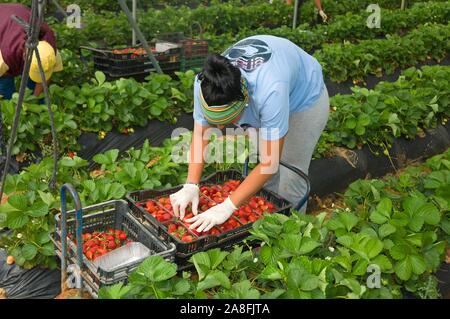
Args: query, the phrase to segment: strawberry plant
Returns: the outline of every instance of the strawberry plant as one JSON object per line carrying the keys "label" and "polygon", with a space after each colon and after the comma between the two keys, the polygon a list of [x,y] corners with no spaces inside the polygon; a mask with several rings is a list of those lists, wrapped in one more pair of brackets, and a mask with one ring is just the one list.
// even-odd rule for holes
{"label": "strawberry plant", "polygon": [[[130,275],[129,285],[101,289],[101,296],[111,299],[115,292],[136,298],[297,298],[401,298],[408,291],[421,298],[439,298],[436,279],[433,274],[443,260],[445,247],[450,241],[448,188],[450,182],[448,178],[450,151],[443,154],[430,159],[424,165],[411,167],[397,176],[389,176],[382,180],[362,180],[352,184],[343,197],[348,205],[345,209],[335,209],[331,214],[324,212],[314,216],[294,213],[290,216],[271,214],[253,224],[251,239],[261,243],[259,251],[243,250],[243,246],[236,246],[230,251],[215,249],[195,254],[189,259],[195,268],[195,275],[188,272],[176,277],[175,271],[169,273],[169,269],[176,269],[175,264],[170,264],[157,257],[151,257],[145,261],[146,265],[167,269],[167,277],[157,281],[146,279],[143,269]],[[368,275],[367,270],[370,265],[378,265],[381,275],[380,288],[372,288],[367,284]],[[170,232],[178,233],[178,225],[172,224]]]}
{"label": "strawberry plant", "polygon": [[387,39],[379,40],[363,40],[356,44],[345,43],[343,44],[327,44],[323,46],[321,50],[316,51],[314,55],[322,65],[324,70],[324,74],[335,82],[341,82],[348,79],[361,80],[367,75],[372,74],[380,77],[383,73],[390,75],[398,68],[403,68],[410,67],[422,61],[433,58],[438,61],[445,57],[448,47],[446,39],[449,34],[449,25],[432,24],[420,26],[416,29],[404,37],[393,35]]}
{"label": "strawberry plant", "polygon": [[[331,98],[331,107],[336,111],[331,113],[326,129],[326,134],[322,135],[320,143],[326,144],[343,145],[349,148],[359,147],[365,144],[375,148],[374,152],[378,153],[378,147],[384,150],[389,149],[395,137],[404,136],[408,138],[413,138],[425,128],[434,127],[439,121],[439,116],[448,117],[447,111],[449,103],[448,96],[445,86],[448,82],[448,67],[423,67],[421,71],[412,68],[405,71],[403,76],[393,83],[381,82],[373,90],[357,87],[352,88],[354,93],[350,95],[337,95]],[[436,80],[430,82],[431,77]]]}

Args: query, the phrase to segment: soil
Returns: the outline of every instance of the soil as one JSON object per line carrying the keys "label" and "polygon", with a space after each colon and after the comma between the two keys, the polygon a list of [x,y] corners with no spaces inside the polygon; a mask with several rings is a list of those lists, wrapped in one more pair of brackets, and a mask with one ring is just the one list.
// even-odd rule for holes
{"label": "soil", "polygon": [[347,207],[344,202],[342,196],[338,194],[331,194],[324,197],[314,196],[309,199],[307,209],[307,213],[313,215],[317,215],[323,212],[327,212],[328,216],[336,209],[344,209]]}
{"label": "soil", "polygon": [[54,298],[55,299],[92,299],[92,298],[89,293],[88,293],[84,291],[82,296],[81,298],[77,296],[78,290],[76,289],[68,289],[70,290],[66,290]]}

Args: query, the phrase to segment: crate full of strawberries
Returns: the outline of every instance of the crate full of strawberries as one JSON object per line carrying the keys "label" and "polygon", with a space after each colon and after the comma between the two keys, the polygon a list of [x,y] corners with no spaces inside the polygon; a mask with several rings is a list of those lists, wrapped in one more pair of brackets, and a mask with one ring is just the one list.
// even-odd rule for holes
{"label": "crate full of strawberries", "polygon": [[[179,190],[181,186],[160,191],[152,190],[137,191],[129,193],[126,198],[130,205],[132,214],[166,241],[174,242],[177,247],[177,256],[188,256],[195,252],[215,247],[227,248],[248,236],[252,223],[264,217],[265,214],[278,213],[288,214],[291,207],[290,203],[270,191],[263,189],[244,204],[240,206],[226,222],[216,226],[205,232],[200,232],[190,229],[190,225],[187,220],[193,217],[192,208],[188,206],[183,220],[175,216],[169,196]],[[235,171],[217,172],[201,182],[200,189],[200,195],[198,209],[199,214],[222,202],[238,188],[242,180],[241,172]]]}
{"label": "crate full of strawberries", "polygon": [[[123,200],[114,200],[83,208],[82,225],[82,242],[83,278],[92,285],[95,292],[104,285],[111,285],[126,280],[129,273],[133,271],[144,259],[133,258],[134,261],[123,266],[119,265],[112,270],[99,267],[97,261],[105,258],[118,251],[127,251],[128,247],[137,245],[144,246],[149,255],[159,255],[172,262],[175,256],[175,246],[164,242],[159,239],[146,229],[141,223],[132,216],[127,202]],[[67,216],[67,257],[71,263],[77,263],[77,247],[75,211],[68,211]],[[61,221],[61,214],[57,214],[55,218],[56,230],[52,237],[56,252],[61,258],[62,245],[61,238],[62,234]]]}

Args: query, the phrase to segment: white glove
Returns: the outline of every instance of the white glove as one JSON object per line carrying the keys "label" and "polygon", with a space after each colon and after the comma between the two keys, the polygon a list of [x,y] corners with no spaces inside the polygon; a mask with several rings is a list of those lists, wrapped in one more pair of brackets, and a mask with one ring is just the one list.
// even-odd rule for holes
{"label": "white glove", "polygon": [[192,211],[195,216],[198,212],[199,196],[199,187],[194,184],[185,184],[182,189],[175,193],[170,195],[170,199],[173,209],[174,213],[176,217],[180,217],[181,220],[183,220],[185,215],[185,210],[189,203],[192,203]]}
{"label": "white glove", "polygon": [[324,23],[325,22],[326,22],[328,17],[327,16],[322,9],[321,11],[320,9],[319,14],[321,17]]}
{"label": "white glove", "polygon": [[198,227],[197,232],[207,231],[211,229],[213,226],[222,224],[229,219],[233,213],[236,209],[229,196],[224,202],[213,207],[202,213],[187,220],[188,223],[192,223],[190,230]]}

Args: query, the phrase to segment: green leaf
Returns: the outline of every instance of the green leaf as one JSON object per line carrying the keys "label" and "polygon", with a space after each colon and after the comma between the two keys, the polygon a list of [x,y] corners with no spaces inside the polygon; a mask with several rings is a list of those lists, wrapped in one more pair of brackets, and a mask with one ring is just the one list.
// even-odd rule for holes
{"label": "green leaf", "polygon": [[171,278],[176,275],[177,267],[175,264],[167,262],[163,257],[159,256],[151,256],[144,261],[136,270],[136,272],[145,276],[149,280],[154,282],[158,282],[166,280]]}
{"label": "green leaf", "polygon": [[410,229],[416,232],[419,232],[423,226],[426,220],[427,221],[434,225],[438,224],[440,219],[439,211],[437,209],[433,204],[427,203],[423,200],[419,198],[415,197],[409,197],[402,202],[403,207],[406,213],[410,218],[408,225]]}
{"label": "green leaf", "polygon": [[446,218],[443,218],[441,221],[440,226],[444,232],[448,235],[450,235],[450,219]]}
{"label": "green leaf", "polygon": [[374,210],[370,216],[370,220],[375,223],[380,224],[382,224],[388,221],[391,215],[392,206],[392,202],[389,198],[385,197],[381,199],[381,200],[377,205],[375,211]]}
{"label": "green leaf", "polygon": [[153,106],[151,106],[150,109],[150,113],[151,115],[156,117],[162,114],[162,110],[160,108]]}
{"label": "green leaf", "polygon": [[436,206],[432,203],[426,203],[419,208],[419,212],[418,213],[423,216],[424,216],[424,220],[426,224],[433,225],[438,225],[440,221],[440,215],[439,211]]}
{"label": "green leaf", "polygon": [[96,154],[93,158],[94,161],[99,164],[109,164],[109,161],[107,156],[103,154]]}
{"label": "green leaf", "polygon": [[24,195],[18,194],[17,194],[10,196],[8,199],[8,203],[13,207],[18,210],[24,211],[27,210],[28,206],[28,200],[26,196]]}
{"label": "green leaf", "polygon": [[48,214],[49,212],[49,207],[43,202],[35,202],[29,209],[26,213],[28,215],[32,217],[42,217]]}
{"label": "green leaf", "polygon": [[226,293],[221,293],[216,296],[220,298],[233,299],[258,299],[260,296],[259,290],[253,289],[249,280],[245,280],[234,284],[233,285],[230,290],[226,291]]}
{"label": "green leaf", "polygon": [[344,224],[338,219],[338,216],[336,216],[327,221],[325,225],[328,229],[332,230],[336,230],[341,228],[345,228]]}
{"label": "green leaf", "polygon": [[349,235],[345,235],[338,237],[336,241],[342,245],[346,247],[350,247],[353,243],[353,240],[351,236]]}
{"label": "green leaf", "polygon": [[299,249],[298,254],[307,254],[314,250],[316,248],[320,246],[320,243],[312,239],[307,237],[303,237],[301,241],[301,244]]}
{"label": "green leaf", "polygon": [[211,265],[210,260],[208,253],[204,252],[194,254],[190,259],[190,262],[193,263],[199,276],[199,280],[201,280],[206,276],[207,272],[211,269]]}
{"label": "green leaf", "polygon": [[278,255],[279,255],[276,248],[272,248],[271,246],[265,245],[260,249],[260,255],[259,255],[263,263],[263,264],[267,265],[271,263],[275,263],[278,259]]}
{"label": "green leaf", "polygon": [[349,129],[354,129],[356,127],[357,123],[357,122],[356,118],[352,117],[350,118],[348,118],[345,122],[345,127]]}
{"label": "green leaf", "polygon": [[371,121],[370,116],[364,113],[363,113],[358,116],[358,125],[362,126],[366,126],[370,124]]}
{"label": "green leaf", "polygon": [[383,224],[379,229],[378,231],[380,238],[383,238],[388,236],[396,232],[396,228],[390,224]]}
{"label": "green leaf", "polygon": [[103,84],[105,82],[106,78],[105,74],[104,73],[100,71],[96,71],[95,73],[95,77],[97,81],[99,86]]}
{"label": "green leaf", "polygon": [[369,263],[367,260],[363,259],[359,259],[353,268],[352,273],[353,275],[358,276],[362,276],[365,274],[366,274]]}
{"label": "green leaf", "polygon": [[173,287],[172,294],[179,296],[179,295],[183,295],[189,292],[190,288],[190,286],[189,282],[185,279],[178,279]]}
{"label": "green leaf", "polygon": [[261,299],[277,299],[281,297],[285,292],[287,290],[277,288],[277,289],[268,292],[261,296]]}
{"label": "green leaf", "polygon": [[277,267],[273,264],[268,264],[259,275],[259,278],[263,280],[269,280],[273,281],[282,279],[282,275],[279,268]]}
{"label": "green leaf", "polygon": [[377,238],[373,237],[370,237],[365,239],[364,238],[363,242],[366,253],[370,260],[371,259],[375,257],[382,251],[383,247],[383,243]]}
{"label": "green leaf", "polygon": [[116,183],[112,183],[110,188],[108,192],[109,196],[109,199],[120,199],[124,197],[126,193],[126,189],[125,188],[122,184]]}
{"label": "green leaf", "polygon": [[53,195],[49,192],[44,192],[40,190],[38,190],[39,195],[43,202],[49,207],[53,206],[54,205],[56,201]]}
{"label": "green leaf", "polygon": [[389,116],[388,122],[391,124],[397,124],[401,122],[396,113],[391,113]]}
{"label": "green leaf", "polygon": [[394,265],[394,269],[396,274],[401,280],[405,281],[409,280],[412,274],[412,266],[408,258],[406,258],[398,262]]}
{"label": "green leaf", "polygon": [[197,288],[199,290],[204,290],[212,288],[218,286],[222,286],[227,289],[229,289],[231,285],[229,278],[221,271],[214,271],[210,273],[209,273],[203,280],[198,283]]}
{"label": "green leaf", "polygon": [[350,232],[352,228],[358,224],[359,220],[359,218],[354,214],[350,212],[343,212],[339,214],[339,218],[342,222],[344,225],[347,231]]}
{"label": "green leaf", "polygon": [[14,229],[18,229],[21,228],[29,222],[29,217],[25,215],[23,211],[18,211],[16,212],[12,212],[7,214],[7,220],[6,224],[8,228]]}
{"label": "green leaf", "polygon": [[42,245],[49,242],[50,240],[50,236],[49,232],[45,231],[41,232],[36,235],[36,240],[39,245]]}
{"label": "green leaf", "polygon": [[132,286],[124,286],[122,282],[113,285],[100,288],[98,296],[99,296],[99,299],[121,299],[127,296],[128,293],[132,290]]}
{"label": "green leaf", "polygon": [[306,276],[304,280],[301,282],[300,289],[304,291],[311,291],[319,287],[319,279],[317,276],[309,275],[310,276]]}
{"label": "green leaf", "polygon": [[381,271],[384,272],[385,272],[392,269],[392,264],[388,258],[384,255],[381,254],[377,256],[370,262],[380,267]]}
{"label": "green leaf", "polygon": [[45,256],[54,256],[55,254],[55,250],[54,246],[52,242],[49,242],[40,248],[39,249],[39,253]]}
{"label": "green leaf", "polygon": [[68,157],[62,157],[64,158],[60,159],[59,164],[64,167],[75,167],[76,165],[76,163],[72,158]]}
{"label": "green leaf", "polygon": [[409,253],[410,250],[408,246],[403,244],[397,244],[399,245],[392,246],[389,250],[391,256],[396,260],[402,260],[406,258]]}
{"label": "green leaf", "polygon": [[96,190],[96,185],[95,181],[89,179],[82,182],[82,184],[84,188],[84,190],[88,192],[89,193],[87,194],[92,193]]}
{"label": "green leaf", "polygon": [[417,275],[419,275],[425,272],[427,267],[426,268],[426,263],[424,258],[422,256],[416,255],[411,255],[408,257],[411,265],[412,272]]}
{"label": "green leaf", "polygon": [[390,225],[391,224],[396,227],[402,227],[407,226],[409,222],[409,218],[408,217],[405,213],[401,212],[394,212],[390,221]]}
{"label": "green leaf", "polygon": [[365,134],[366,130],[364,126],[362,126],[358,125],[357,127],[356,125],[355,132],[356,134],[360,136],[364,134]]}
{"label": "green leaf", "polygon": [[36,255],[38,250],[37,249],[35,245],[31,244],[25,244],[22,248],[22,256],[27,260],[32,260]]}
{"label": "green leaf", "polygon": [[229,253],[227,252],[222,251],[218,248],[214,249],[212,249],[208,251],[208,253],[210,261],[211,269],[215,269],[219,266]]}

